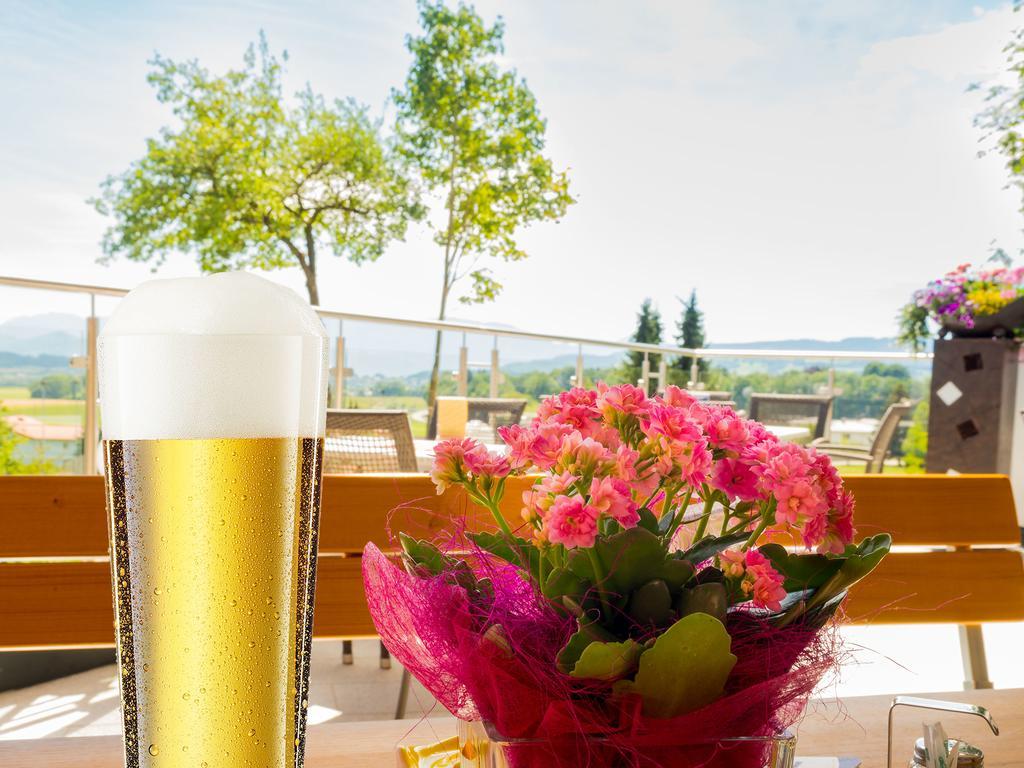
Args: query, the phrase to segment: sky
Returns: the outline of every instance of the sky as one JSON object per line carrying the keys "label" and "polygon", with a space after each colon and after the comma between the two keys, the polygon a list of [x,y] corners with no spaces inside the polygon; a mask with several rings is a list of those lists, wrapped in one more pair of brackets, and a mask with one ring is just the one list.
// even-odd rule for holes
{"label": "sky", "polygon": [[[1013,252],[1024,245],[1019,199],[998,156],[978,157],[980,132],[971,124],[982,97],[967,86],[1006,79],[1004,45],[1022,18],[1006,3],[769,0],[660,2],[480,0],[475,6],[488,21],[500,14],[507,24],[504,64],[516,68],[532,88],[548,125],[547,151],[558,168],[568,168],[577,202],[560,223],[535,225],[520,234],[527,261],[493,266],[506,289],[495,303],[452,310],[459,319],[572,335],[622,340],[631,332],[640,301],[652,297],[671,330],[684,297],[696,288],[711,342],[893,335],[898,309],[914,289],[962,261],[984,261],[993,242]],[[243,50],[264,29],[274,50],[288,50],[287,92],[309,85],[329,98],[353,97],[390,121],[389,89],[401,85],[410,62],[403,38],[418,28],[414,1],[189,2],[0,0],[0,275],[129,287],[153,276],[147,264],[97,262],[106,221],[86,203],[105,176],[121,172],[144,153],[145,140],[174,120],[144,80],[154,51],[174,59],[196,58],[215,72],[240,65]],[[376,262],[358,267],[331,257],[320,260],[321,305],[332,309],[417,318],[436,318],[442,255],[423,226],[414,226]],[[84,299],[0,288],[0,319],[43,311],[85,311]],[[161,277],[197,274],[192,256],[177,253],[157,272]],[[303,293],[297,269],[270,275]]]}

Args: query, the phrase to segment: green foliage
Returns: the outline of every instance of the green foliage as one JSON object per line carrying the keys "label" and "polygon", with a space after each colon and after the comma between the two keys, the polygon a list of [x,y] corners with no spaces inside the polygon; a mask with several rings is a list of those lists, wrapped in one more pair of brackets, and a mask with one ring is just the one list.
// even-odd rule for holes
{"label": "green foliage", "polygon": [[26,439],[16,434],[5,419],[6,411],[0,408],[0,476],[12,475],[50,474],[56,471],[56,467],[51,462],[41,459],[28,461],[18,455],[18,448],[26,443]]}
{"label": "green foliage", "polygon": [[737,658],[731,651],[731,639],[721,621],[707,614],[694,613],[679,620],[657,638],[653,645],[640,656],[637,674],[633,681],[621,680],[614,686],[617,692],[639,694],[643,701],[643,711],[646,716],[658,718],[670,718],[698,709],[720,697]]}
{"label": "green foliage", "polygon": [[923,352],[932,335],[928,325],[928,309],[911,302],[901,308],[898,320],[898,327],[897,342],[910,347],[913,352]]}
{"label": "green foliage", "polygon": [[99,212],[115,219],[102,241],[107,259],[118,256],[159,266],[170,252],[194,252],[203,271],[214,272],[240,268],[272,269],[301,266],[312,303],[319,301],[316,277],[318,251],[322,247],[357,263],[379,258],[388,242],[404,235],[408,219],[421,214],[410,186],[379,137],[379,124],[370,118],[366,108],[350,100],[328,103],[307,86],[290,106],[282,96],[282,66],[261,34],[259,45],[247,49],[243,68],[215,76],[195,61],[178,62],[156,55],[148,78],[160,102],[171,106],[179,126],[162,128],[158,136],[147,141],[146,154],[122,174],[106,178],[99,198],[91,201]]}
{"label": "green foliage", "polygon": [[[651,298],[645,298],[637,316],[637,326],[630,340],[640,343],[660,344],[662,340],[663,325],[659,311],[654,307]],[[622,375],[625,381],[635,385],[641,377],[644,353],[635,351],[627,352],[623,366]],[[652,372],[657,372],[660,362],[660,354],[648,354],[649,367]],[[654,380],[648,382],[648,394],[653,394],[656,388]]]}
{"label": "green foliage", "polygon": [[838,597],[871,572],[891,549],[892,537],[886,533],[865,539],[856,545],[849,545],[841,555],[827,554],[802,554],[790,553],[778,544],[763,545],[759,550],[785,578],[784,588],[791,592],[811,589],[814,593],[805,601],[799,602],[787,611],[777,623],[782,626]]}
{"label": "green foliage", "polygon": [[[692,349],[702,348],[706,345],[704,319],[704,313],[698,308],[696,290],[693,289],[687,301],[680,300],[683,306],[683,312],[676,324],[677,331],[676,340],[679,345],[685,348]],[[680,371],[688,378],[692,362],[692,358],[678,357],[672,365]],[[702,377],[706,374],[710,366],[710,361],[699,357],[698,362],[699,373]]]}
{"label": "green foliage", "polygon": [[[573,201],[566,172],[555,170],[552,161],[544,155],[546,126],[531,90],[513,69],[502,68],[497,59],[504,52],[502,20],[488,26],[472,7],[461,3],[452,10],[444,1],[419,3],[421,35],[408,37],[406,43],[414,58],[403,89],[392,94],[398,110],[396,132],[402,154],[418,174],[425,188],[444,201],[441,220],[433,225],[435,242],[443,249],[443,278],[438,319],[445,319],[451,293],[458,282],[468,278],[471,288],[458,299],[468,304],[493,300],[503,287],[480,259],[521,260],[529,255],[517,244],[518,229],[533,222],[559,220]],[[433,405],[439,378],[440,332],[435,342],[435,358],[428,393],[428,404]]]}
{"label": "green foliage", "polygon": [[586,646],[570,673],[573,677],[609,681],[619,680],[633,673],[644,647],[630,639],[620,642],[592,642]]}
{"label": "green foliage", "polygon": [[31,398],[60,399],[82,399],[84,395],[84,381],[83,376],[63,373],[57,373],[44,376],[30,387]]}
{"label": "green foliage", "polygon": [[923,399],[917,405],[913,413],[912,422],[902,443],[902,450],[905,462],[908,469],[921,472],[925,471],[925,464],[927,456],[928,442],[929,399]]}

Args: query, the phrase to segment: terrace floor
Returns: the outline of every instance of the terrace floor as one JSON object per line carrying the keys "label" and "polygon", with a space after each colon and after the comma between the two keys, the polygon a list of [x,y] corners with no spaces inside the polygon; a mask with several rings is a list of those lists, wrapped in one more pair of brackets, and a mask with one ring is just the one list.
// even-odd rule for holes
{"label": "terrace floor", "polygon": [[[825,697],[910,692],[936,692],[960,689],[962,678],[957,630],[952,624],[878,627],[849,627],[842,630],[847,650],[852,656],[839,682],[828,685],[820,693]],[[63,736],[117,734],[120,730],[115,666],[110,665],[31,687],[0,693],[0,740]],[[349,667],[341,664],[341,642],[326,641],[314,643],[309,715],[311,725],[328,721],[380,720],[392,718],[402,671],[396,662],[390,670],[379,669],[376,640],[355,641],[355,663]],[[991,678],[999,688],[1024,687],[1024,664],[1020,664],[1020,650],[1024,645],[1024,623],[988,624],[984,629]],[[406,718],[417,719],[437,706],[419,684],[414,682]]]}

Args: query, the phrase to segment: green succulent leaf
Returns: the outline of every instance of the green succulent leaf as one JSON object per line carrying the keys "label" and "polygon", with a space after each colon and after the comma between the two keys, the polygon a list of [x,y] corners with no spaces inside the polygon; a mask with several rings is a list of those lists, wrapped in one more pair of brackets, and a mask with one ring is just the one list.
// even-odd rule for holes
{"label": "green succulent leaf", "polygon": [[682,552],[680,557],[695,565],[707,561],[721,552],[735,545],[746,541],[750,534],[746,532],[739,532],[731,535],[705,537],[686,550]]}
{"label": "green succulent leaf", "polygon": [[649,508],[643,507],[638,510],[639,516],[638,526],[655,534],[660,533],[660,521]]}
{"label": "green succulent leaf", "polygon": [[643,646],[631,639],[620,642],[591,642],[585,648],[570,674],[574,677],[607,681],[619,680],[631,674],[636,668],[637,662],[643,650]]}
{"label": "green succulent leaf", "polygon": [[[660,576],[667,554],[661,539],[650,531],[638,526],[595,542],[593,549],[603,572],[603,581],[599,586],[607,593],[625,597],[644,584]],[[581,578],[596,584],[597,580],[587,552],[578,549],[570,556],[569,569]]]}
{"label": "green succulent leaf", "polygon": [[638,670],[634,680],[621,680],[613,687],[619,693],[636,693],[642,697],[644,715],[657,718],[670,718],[695,710],[712,702],[720,696],[737,659],[730,651],[731,639],[722,622],[708,614],[694,613],[679,620],[657,638],[654,644],[640,655]]}
{"label": "green succulent leaf", "polygon": [[481,548],[505,561],[528,570],[535,581],[539,583],[541,555],[540,551],[534,544],[523,538],[517,536],[512,538],[502,533],[484,532],[466,534],[467,538]]}
{"label": "green succulent leaf", "polygon": [[572,672],[588,646],[595,642],[607,643],[617,641],[616,637],[596,624],[582,619],[578,625],[578,630],[569,639],[566,645],[559,653],[556,660],[559,669],[567,673]]}
{"label": "green succulent leaf", "polygon": [[628,602],[627,613],[634,623],[643,626],[654,625],[658,626],[667,623],[672,606],[672,597],[667,584],[662,579],[654,579],[632,592]]}
{"label": "green succulent leaf", "polygon": [[577,575],[565,568],[554,567],[542,586],[542,592],[546,598],[553,599],[566,596],[574,598],[575,602],[579,603],[582,597],[587,591],[590,585],[581,579]]}
{"label": "green succulent leaf", "polygon": [[725,586],[721,583],[711,582],[682,590],[675,604],[677,612],[681,618],[695,613],[704,613],[712,616],[725,623],[728,604],[728,594]]}
{"label": "green succulent leaf", "polygon": [[665,582],[673,593],[677,593],[695,574],[695,569],[692,563],[686,560],[678,559],[668,559],[663,564],[659,573],[659,578]]}
{"label": "green succulent leaf", "polygon": [[451,561],[432,544],[426,541],[418,540],[404,533],[399,533],[399,539],[403,554],[403,558],[407,564],[412,566],[410,570],[419,573],[424,573],[435,576],[440,574],[451,565]]}

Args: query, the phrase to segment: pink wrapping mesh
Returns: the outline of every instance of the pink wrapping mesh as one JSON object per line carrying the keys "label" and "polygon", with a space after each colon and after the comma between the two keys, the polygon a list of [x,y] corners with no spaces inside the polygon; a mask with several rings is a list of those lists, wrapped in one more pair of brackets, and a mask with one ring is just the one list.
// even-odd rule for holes
{"label": "pink wrapping mesh", "polygon": [[511,566],[480,555],[473,559],[478,575],[493,579],[494,603],[484,606],[472,605],[461,587],[450,584],[443,575],[429,580],[409,574],[393,563],[373,544],[367,544],[363,559],[363,575],[370,613],[385,646],[456,718],[489,721],[506,739],[541,739],[535,743],[521,743],[507,750],[510,763],[517,768],[617,768],[621,766],[670,766],[682,768],[754,768],[763,765],[764,747],[759,744],[714,746],[721,739],[739,736],[764,736],[779,732],[795,722],[820,678],[838,665],[835,633],[798,624],[779,630],[745,613],[731,613],[727,623],[737,661],[721,698],[699,710],[668,720],[642,716],[638,697],[613,697],[608,685],[581,681],[559,672],[553,660],[575,628],[575,622],[558,615]]}

